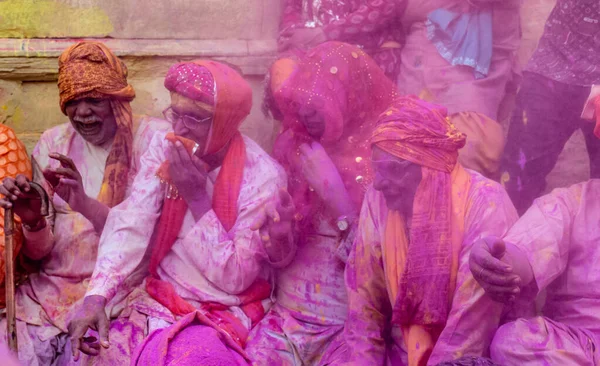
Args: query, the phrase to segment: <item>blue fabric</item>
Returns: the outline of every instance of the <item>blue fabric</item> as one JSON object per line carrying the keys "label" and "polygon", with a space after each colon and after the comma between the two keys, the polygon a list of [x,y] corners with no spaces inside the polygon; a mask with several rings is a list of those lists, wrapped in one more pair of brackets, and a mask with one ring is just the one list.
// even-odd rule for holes
{"label": "blue fabric", "polygon": [[468,13],[457,13],[442,9],[437,9],[430,13],[426,22],[428,39],[435,45],[440,55],[452,65],[462,65],[474,68],[475,79],[481,79],[488,75],[491,62],[493,42],[492,15],[492,9],[483,9]]}

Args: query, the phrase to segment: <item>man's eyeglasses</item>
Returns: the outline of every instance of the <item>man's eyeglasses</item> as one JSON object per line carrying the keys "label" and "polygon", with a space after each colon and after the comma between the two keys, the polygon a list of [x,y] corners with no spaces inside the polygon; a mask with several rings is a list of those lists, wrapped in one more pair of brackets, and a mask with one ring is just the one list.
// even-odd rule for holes
{"label": "man's eyeglasses", "polygon": [[213,117],[211,116],[207,117],[203,119],[198,119],[188,115],[181,115],[177,113],[170,107],[169,107],[163,111],[163,115],[167,121],[173,124],[180,120],[181,120],[185,127],[191,130],[195,130],[203,124],[211,121]]}

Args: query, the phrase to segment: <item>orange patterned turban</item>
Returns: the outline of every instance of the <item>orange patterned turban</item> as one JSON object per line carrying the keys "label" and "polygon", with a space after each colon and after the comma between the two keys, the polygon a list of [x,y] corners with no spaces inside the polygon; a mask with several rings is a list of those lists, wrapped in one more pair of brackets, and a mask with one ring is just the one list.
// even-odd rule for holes
{"label": "orange patterned turban", "polygon": [[117,123],[117,131],[106,163],[104,177],[98,199],[112,208],[124,199],[129,171],[133,143],[131,102],[135,96],[134,88],[127,83],[127,69],[124,63],[115,56],[110,49],[100,42],[84,41],[73,45],[63,52],[59,59],[59,78],[58,82],[61,110],[66,114],[66,105],[69,101],[85,98],[110,98],[112,110]]}
{"label": "orange patterned turban", "polygon": [[402,326],[410,360],[420,360],[409,364],[425,364],[428,354],[424,350],[431,349],[445,324],[450,310],[449,301],[453,292],[455,277],[453,252],[452,231],[458,229],[452,227],[452,174],[457,166],[458,150],[465,145],[465,137],[447,120],[445,108],[421,100],[415,97],[402,97],[394,101],[388,110],[381,115],[370,142],[393,156],[421,165],[422,177],[413,200],[412,225],[408,242],[404,230],[397,229],[404,227],[402,216],[391,213],[386,224],[386,234],[383,246],[386,253],[407,252],[404,265],[395,262],[386,264],[386,274],[389,283],[398,284],[391,322]]}
{"label": "orange patterned turban", "polygon": [[381,115],[371,138],[371,143],[385,151],[395,156],[422,166],[449,173],[453,170],[458,158],[458,150],[465,145],[466,137],[451,124],[447,117],[447,110],[441,106],[426,102],[415,97],[403,97],[395,100],[388,110]]}

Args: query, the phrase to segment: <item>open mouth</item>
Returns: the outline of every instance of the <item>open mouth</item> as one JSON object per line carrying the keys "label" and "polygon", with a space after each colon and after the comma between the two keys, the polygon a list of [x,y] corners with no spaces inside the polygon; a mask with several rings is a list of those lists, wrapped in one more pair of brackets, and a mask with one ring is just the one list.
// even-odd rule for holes
{"label": "open mouth", "polygon": [[102,123],[98,121],[96,122],[86,122],[84,123],[80,122],[76,122],[79,132],[83,135],[90,136],[98,134],[101,131]]}

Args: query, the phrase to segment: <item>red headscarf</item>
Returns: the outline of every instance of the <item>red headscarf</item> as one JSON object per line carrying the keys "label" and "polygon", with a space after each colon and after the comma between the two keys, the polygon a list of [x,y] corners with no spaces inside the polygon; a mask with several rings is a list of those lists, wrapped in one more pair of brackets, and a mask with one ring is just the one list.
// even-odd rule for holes
{"label": "red headscarf", "polygon": [[117,131],[113,141],[112,147],[106,162],[104,176],[98,200],[112,207],[121,202],[125,197],[130,166],[133,141],[132,124],[132,111],[130,105],[135,96],[134,89],[127,82],[127,69],[124,63],[115,56],[102,42],[83,41],[73,45],[63,52],[59,59],[59,78],[58,83],[61,110],[66,114],[66,105],[69,101],[84,98],[104,98],[109,97],[114,116],[117,123]]}
{"label": "red headscarf", "polygon": [[428,354],[423,354],[427,349],[431,350],[446,322],[449,312],[455,278],[453,272],[456,268],[454,255],[452,225],[452,172],[460,167],[457,162],[458,150],[465,145],[465,137],[448,121],[446,109],[413,97],[404,97],[396,100],[388,110],[382,114],[371,138],[372,144],[392,155],[422,166],[422,179],[417,189],[413,204],[412,225],[410,232],[410,246],[406,240],[403,218],[394,212],[388,214],[385,239],[382,245],[385,254],[405,252],[405,263],[400,263],[391,255],[385,255],[386,277],[389,284],[399,286],[390,291],[394,303],[392,322],[403,326],[411,365],[427,363]]}
{"label": "red headscarf", "polygon": [[[321,143],[336,166],[355,205],[359,209],[367,187],[371,180],[370,166],[367,162],[370,155],[370,147],[368,139],[378,116],[389,105],[396,95],[396,88],[371,58],[359,48],[348,44],[337,42],[326,42],[307,52],[294,68],[289,78],[283,82],[278,90],[273,91],[277,106],[284,116],[283,125],[284,130],[279,136],[275,144],[273,154],[286,169],[289,179],[289,188],[299,213],[305,218],[322,209],[322,201],[311,192],[297,161],[298,147],[302,144],[313,140],[297,117],[300,106],[313,108],[324,116],[325,124],[325,131],[319,142]],[[278,70],[271,70],[271,75]]]}
{"label": "red headscarf", "polygon": [[252,90],[248,83],[234,70],[223,64],[214,61],[198,60],[191,62],[177,64],[171,67],[165,79],[165,86],[168,90],[205,104],[214,108],[213,119],[204,155],[213,154],[221,150],[229,143],[228,150],[217,178],[214,190],[212,207],[226,230],[231,230],[237,218],[237,200],[239,195],[245,161],[245,144],[238,128],[250,112],[252,104]]}
{"label": "red headscarf", "polygon": [[[225,65],[212,61],[199,60],[191,62],[177,64],[171,67],[165,79],[165,87],[169,90],[201,103],[214,110],[211,128],[205,154],[213,154],[226,147],[227,151],[214,187],[212,208],[226,231],[232,230],[237,218],[237,204],[243,176],[246,157],[245,143],[238,129],[245,118],[250,112],[252,101],[252,91],[249,85],[236,71]],[[146,281],[146,288],[149,294],[176,315],[183,315],[196,310],[200,311],[219,327],[227,332],[238,344],[244,345],[247,335],[247,330],[236,317],[225,311],[223,305],[207,303],[197,309],[178,295],[172,285],[168,282],[160,280],[157,271],[158,265],[170,250],[176,239],[187,211],[187,205],[170,184],[169,177],[161,176],[168,187],[159,222],[153,236],[154,244],[150,261],[150,276]],[[239,296],[242,307],[251,319],[256,320],[265,313],[256,310],[255,304],[270,295],[270,284],[258,281]],[[158,172],[169,172],[162,165]]]}

